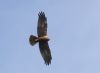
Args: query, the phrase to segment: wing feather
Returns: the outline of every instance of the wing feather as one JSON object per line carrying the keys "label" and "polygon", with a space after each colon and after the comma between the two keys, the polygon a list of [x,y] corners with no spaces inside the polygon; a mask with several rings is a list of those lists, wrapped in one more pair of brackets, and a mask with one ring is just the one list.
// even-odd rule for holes
{"label": "wing feather", "polygon": [[46,65],[49,65],[51,62],[52,58],[50,49],[48,43],[48,38],[43,36],[47,36],[47,18],[45,16],[44,12],[39,12],[38,16],[39,16],[38,20],[37,33],[39,38],[43,38],[44,39],[40,39],[39,42],[39,46],[40,52],[44,60]]}
{"label": "wing feather", "polygon": [[42,56],[44,60],[46,65],[47,65],[51,64],[52,56],[51,57],[51,52],[48,45],[48,41],[40,41],[39,44],[40,51]]}
{"label": "wing feather", "polygon": [[37,31],[38,37],[42,37],[47,35],[47,18],[45,16],[44,12],[41,12],[37,15],[39,16],[38,21]]}

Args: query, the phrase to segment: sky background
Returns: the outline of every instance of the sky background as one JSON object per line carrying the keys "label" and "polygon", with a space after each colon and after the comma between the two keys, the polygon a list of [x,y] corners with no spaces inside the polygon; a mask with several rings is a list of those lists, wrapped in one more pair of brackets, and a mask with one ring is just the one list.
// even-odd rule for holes
{"label": "sky background", "polygon": [[[100,73],[100,0],[0,0],[0,73]],[[32,34],[37,35],[37,25],[38,15],[37,15],[40,11],[44,11],[48,21],[48,34],[51,40],[49,41],[49,45],[51,50],[52,56],[52,61],[51,65],[47,66],[45,65],[40,53],[37,43],[34,47],[29,44],[29,36]]]}

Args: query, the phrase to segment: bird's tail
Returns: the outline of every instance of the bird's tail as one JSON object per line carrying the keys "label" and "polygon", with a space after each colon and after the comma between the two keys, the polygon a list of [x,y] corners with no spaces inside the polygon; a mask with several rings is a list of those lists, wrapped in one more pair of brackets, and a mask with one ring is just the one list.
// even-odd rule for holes
{"label": "bird's tail", "polygon": [[30,35],[29,41],[32,46],[36,44],[39,40],[37,39],[39,38],[33,35]]}

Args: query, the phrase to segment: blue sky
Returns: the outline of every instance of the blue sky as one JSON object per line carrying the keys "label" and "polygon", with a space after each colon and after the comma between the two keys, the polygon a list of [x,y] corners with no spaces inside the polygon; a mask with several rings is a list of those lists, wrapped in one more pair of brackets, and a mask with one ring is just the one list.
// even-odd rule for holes
{"label": "blue sky", "polygon": [[[0,39],[0,73],[100,73],[100,0],[0,0],[0,34],[1,32]],[[37,34],[37,23],[38,15],[37,15],[39,11],[44,11],[47,17],[48,23],[48,34],[51,39],[49,42],[50,47],[52,54],[52,58],[53,56],[52,62],[50,66],[46,66],[40,54],[39,47],[38,49],[38,44],[34,46],[30,46],[28,39],[29,39],[30,34],[38,35]]]}

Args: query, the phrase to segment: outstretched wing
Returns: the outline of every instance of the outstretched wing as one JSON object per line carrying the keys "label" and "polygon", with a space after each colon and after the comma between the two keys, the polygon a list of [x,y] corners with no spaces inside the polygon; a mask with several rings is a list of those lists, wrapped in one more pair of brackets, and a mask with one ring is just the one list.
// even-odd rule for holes
{"label": "outstretched wing", "polygon": [[37,31],[38,37],[42,37],[47,35],[47,18],[45,16],[44,12],[41,12],[37,15],[39,16],[38,21]]}
{"label": "outstretched wing", "polygon": [[51,64],[52,56],[51,57],[51,52],[48,45],[48,41],[40,41],[39,44],[40,51],[42,56],[44,60],[46,65],[47,65]]}
{"label": "outstretched wing", "polygon": [[[51,62],[51,58],[52,60],[51,54],[48,43],[48,40],[44,39],[40,41],[39,42],[39,46],[41,54],[45,62],[45,64],[49,65]],[[41,12],[37,15],[39,16],[38,23],[37,31],[38,37],[42,37],[47,36],[47,18],[45,16],[44,12]]]}

